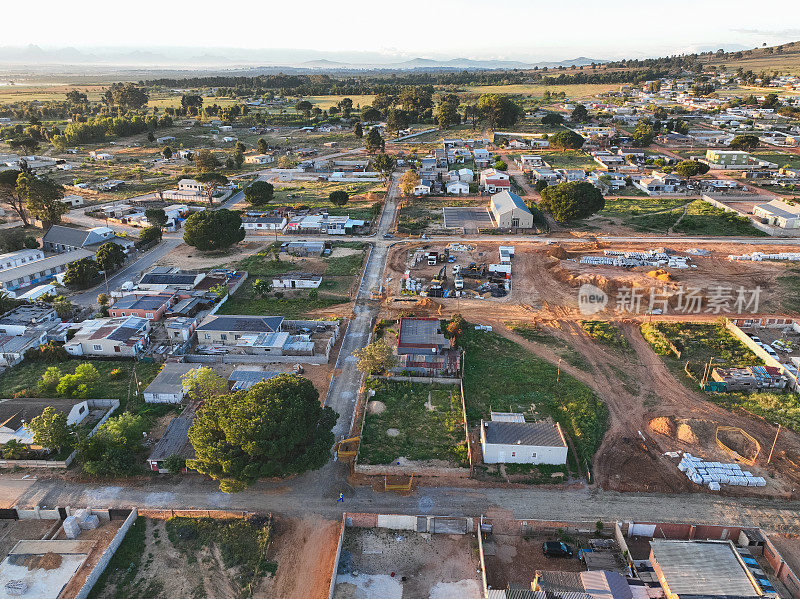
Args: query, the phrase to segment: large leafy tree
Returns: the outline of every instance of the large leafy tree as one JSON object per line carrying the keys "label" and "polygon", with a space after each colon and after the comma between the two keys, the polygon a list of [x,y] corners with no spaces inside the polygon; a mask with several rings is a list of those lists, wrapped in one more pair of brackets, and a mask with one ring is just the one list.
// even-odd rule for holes
{"label": "large leafy tree", "polygon": [[373,160],[373,166],[377,171],[381,172],[384,176],[388,177],[394,169],[396,165],[396,160],[393,156],[383,153],[379,153]]}
{"label": "large leafy tree", "polygon": [[149,99],[148,95],[144,90],[133,83],[130,82],[126,83],[116,83],[112,85],[109,91],[111,92],[111,101],[116,105],[126,108],[138,109],[147,104]]}
{"label": "large leafy tree", "polygon": [[59,451],[72,446],[75,441],[75,434],[73,429],[67,423],[67,415],[56,411],[53,407],[49,406],[44,409],[42,414],[32,419],[26,426],[33,434],[33,443],[45,448]]}
{"label": "large leafy tree", "polygon": [[460,123],[461,118],[459,112],[459,106],[460,102],[459,97],[455,94],[445,94],[441,99],[434,111],[434,115],[440,128],[446,129],[451,125],[456,125]]}
{"label": "large leafy tree", "polygon": [[583,146],[584,140],[582,136],[572,131],[564,129],[566,130],[558,131],[549,137],[549,142],[551,147],[557,149],[577,149]]}
{"label": "large leafy tree", "polygon": [[267,204],[274,198],[274,186],[270,183],[260,180],[256,180],[245,189],[244,193],[246,201],[255,206]]}
{"label": "large leafy tree", "polygon": [[194,400],[203,402],[207,401],[216,396],[226,394],[228,391],[227,381],[208,367],[201,367],[190,371],[181,377],[184,390]]}
{"label": "large leafy tree", "polygon": [[541,192],[541,199],[539,206],[551,212],[555,220],[562,223],[587,217],[603,209],[605,205],[605,200],[600,191],[589,182],[567,182],[545,188]]}
{"label": "large leafy tree", "polygon": [[685,160],[677,163],[674,170],[677,174],[684,177],[691,177],[707,173],[710,169],[709,165],[693,160]]}
{"label": "large leafy tree", "polygon": [[124,251],[118,244],[111,242],[107,242],[98,247],[96,254],[96,261],[100,269],[106,271],[112,271],[124,263],[126,256]]}
{"label": "large leafy tree", "polygon": [[163,209],[159,208],[149,208],[145,210],[145,216],[150,225],[155,226],[162,227],[166,225],[168,219],[166,213]]}
{"label": "large leafy tree", "polygon": [[758,147],[760,142],[759,138],[754,135],[744,134],[746,135],[737,135],[730,141],[729,146],[731,149],[738,150],[752,150]]}
{"label": "large leafy tree", "polygon": [[99,272],[97,263],[92,258],[83,258],[74,262],[70,263],[67,267],[63,280],[66,285],[78,288],[83,288],[88,287],[91,282],[97,277]]}
{"label": "large leafy tree", "polygon": [[133,474],[141,469],[141,459],[138,455],[142,448],[143,433],[148,429],[147,424],[141,416],[126,412],[119,416],[110,418],[107,422],[100,426],[95,435],[80,440],[78,444],[78,459],[82,464],[83,470],[87,473],[94,476],[117,476]]}
{"label": "large leafy tree", "polygon": [[45,227],[59,223],[62,215],[69,211],[69,206],[61,201],[64,195],[64,187],[46,178],[40,178],[22,171],[17,178],[16,185],[16,191],[18,195],[25,199],[27,210],[34,217],[42,221]]}
{"label": "large leafy tree", "polygon": [[139,243],[144,244],[149,243],[155,241],[161,241],[163,234],[161,227],[155,226],[150,226],[142,228],[139,234]]}
{"label": "large leafy tree", "polygon": [[208,149],[200,149],[194,156],[194,163],[199,173],[211,172],[220,165],[219,161],[213,152]]}
{"label": "large leafy tree", "polygon": [[371,152],[378,151],[383,151],[385,147],[385,142],[381,135],[379,130],[377,127],[373,127],[368,133],[365,139],[365,146],[367,150]]}
{"label": "large leafy tree", "polygon": [[225,209],[197,212],[189,216],[184,226],[184,242],[202,251],[209,251],[223,249],[241,241],[245,238],[245,231],[243,227],[241,217],[236,213]]}
{"label": "large leafy tree", "polygon": [[639,119],[633,133],[633,144],[638,147],[646,147],[653,143],[656,136],[656,131],[651,122],[645,119]]}
{"label": "large leafy tree", "polygon": [[363,348],[355,353],[358,361],[357,366],[359,370],[366,374],[380,374],[388,370],[397,364],[397,360],[393,353],[392,349],[384,340],[380,339]]}
{"label": "large leafy tree", "polygon": [[514,125],[524,112],[522,108],[512,100],[506,96],[498,94],[485,94],[479,97],[477,104],[477,109],[482,119],[486,121],[488,125],[494,128]]}
{"label": "large leafy tree", "polygon": [[204,184],[205,191],[208,197],[210,204],[213,204],[213,198],[214,194],[219,187],[228,184],[229,182],[228,178],[223,174],[215,172],[206,172],[199,174],[196,178],[196,180]]}
{"label": "large leafy tree", "polygon": [[196,459],[188,461],[187,466],[220,481],[220,490],[230,493],[240,491],[261,477],[285,476],[319,468],[327,462],[334,437],[332,430],[337,418],[336,411],[320,405],[318,393],[311,382],[302,376],[283,374],[235,394],[216,396],[205,402],[197,413],[189,433],[189,438],[195,450]]}
{"label": "large leafy tree", "polygon": [[572,110],[570,120],[576,123],[583,123],[589,120],[589,114],[587,108],[583,104],[579,104]]}
{"label": "large leafy tree", "polygon": [[349,200],[349,193],[344,190],[334,190],[329,195],[329,201],[336,206],[343,206],[347,204]]}
{"label": "large leafy tree", "polygon": [[26,199],[17,188],[17,181],[21,171],[13,169],[0,171],[0,198],[9,204],[12,209],[22,221],[26,227],[29,223],[26,207]]}

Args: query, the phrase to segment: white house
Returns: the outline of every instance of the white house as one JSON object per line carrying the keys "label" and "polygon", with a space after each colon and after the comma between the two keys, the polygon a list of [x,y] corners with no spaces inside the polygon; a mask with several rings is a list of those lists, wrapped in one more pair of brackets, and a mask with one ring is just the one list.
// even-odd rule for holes
{"label": "white house", "polygon": [[765,204],[758,205],[753,208],[753,214],[770,225],[782,228],[791,229],[800,228],[800,206],[787,203],[777,199]]}
{"label": "white house", "polygon": [[13,252],[2,254],[0,256],[0,271],[18,267],[28,263],[44,259],[44,253],[39,249],[24,249]]}
{"label": "white house", "polygon": [[413,189],[413,194],[417,196],[430,195],[432,188],[432,182],[428,180],[421,180]]}
{"label": "white house", "polygon": [[510,178],[507,173],[491,168],[481,171],[480,178],[480,185],[483,190],[489,193],[494,193],[506,190],[510,190],[511,186]]}
{"label": "white house", "polygon": [[67,195],[63,197],[60,201],[65,204],[67,204],[72,207],[76,207],[84,205],[85,201],[83,197],[79,195],[75,194],[70,194],[72,195]]}
{"label": "white house", "polygon": [[458,170],[458,176],[460,181],[468,183],[474,181],[474,172],[470,169],[465,167]]}
{"label": "white house", "polygon": [[446,186],[446,190],[448,194],[457,195],[469,195],[469,186],[467,183],[460,181],[449,181]]}
{"label": "white house", "polygon": [[247,231],[282,231],[286,226],[288,221],[285,216],[247,215],[249,216],[242,217],[243,228]]}
{"label": "white house", "polygon": [[187,363],[166,363],[162,369],[149,385],[143,392],[145,403],[161,403],[180,404],[185,395],[186,388],[182,377],[199,367],[199,365]]}
{"label": "white house", "polygon": [[490,209],[498,227],[505,228],[532,228],[534,223],[533,214],[525,204],[521,197],[509,191],[504,191],[492,196],[490,203]]}
{"label": "white house", "polygon": [[526,422],[522,414],[492,412],[490,421],[481,421],[481,442],[483,453],[483,462],[488,463],[513,463],[563,465],[567,460],[567,444],[559,424],[549,419],[537,422]]}
{"label": "white house", "polygon": [[181,179],[178,183],[178,191],[187,194],[201,195],[204,191],[205,185],[193,179]]}
{"label": "white house", "polygon": [[273,155],[269,154],[259,154],[255,155],[245,156],[245,164],[268,164],[274,162],[275,159]]}
{"label": "white house", "polygon": [[317,289],[321,284],[323,278],[319,275],[301,273],[288,273],[286,274],[278,275],[273,278],[272,283],[274,289],[282,288],[289,289]]}
{"label": "white house", "polygon": [[165,136],[157,138],[157,143],[162,144],[175,141],[175,137],[173,136]]}

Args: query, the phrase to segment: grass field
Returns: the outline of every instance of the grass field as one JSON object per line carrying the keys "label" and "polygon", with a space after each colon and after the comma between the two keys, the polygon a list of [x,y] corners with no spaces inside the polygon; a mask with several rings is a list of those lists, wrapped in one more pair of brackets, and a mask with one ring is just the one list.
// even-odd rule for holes
{"label": "grass field", "polygon": [[[624,216],[626,207],[631,211],[624,217],[623,224],[639,231],[666,233],[672,228],[674,232],[690,235],[727,236],[750,236],[759,237],[767,235],[754,227],[749,219],[715,207],[703,201],[679,198],[673,199],[648,199],[634,200],[618,199],[607,201],[606,208],[600,214],[610,216]],[[684,208],[663,210],[671,204],[681,206],[689,202],[684,214]]]}
{"label": "grass field", "polygon": [[[467,457],[466,441],[464,432],[460,396],[457,386],[431,385],[427,384],[371,379],[366,386],[376,392],[371,401],[381,401],[387,408],[381,413],[367,413],[363,429],[359,454],[359,461],[366,464],[389,464],[400,457],[415,461],[442,460],[457,466],[464,465]],[[398,431],[395,437],[386,433],[391,429]]]}
{"label": "grass field", "polygon": [[555,152],[543,154],[544,160],[550,164],[555,169],[573,169],[596,170],[600,166],[594,161],[593,157],[583,152],[574,150],[567,150],[562,152]]}
{"label": "grass field", "polygon": [[564,92],[568,98],[579,99],[588,98],[600,93],[619,90],[619,84],[583,84],[550,86],[539,84],[521,84],[519,85],[498,85],[468,86],[463,89],[472,94],[497,94],[542,97],[545,91],[556,92]]}
{"label": "grass field", "polygon": [[782,293],[782,308],[788,312],[800,313],[800,269],[794,268],[789,271],[791,273],[777,278],[777,282],[786,293]]}
{"label": "grass field", "polygon": [[789,166],[789,168],[796,169],[800,168],[800,155],[794,154],[779,153],[759,152],[757,151],[752,154],[759,158],[765,160],[778,164],[779,167]]}
{"label": "grass field", "polygon": [[[273,204],[284,205],[303,205],[312,208],[326,208],[331,215],[348,215],[356,219],[371,220],[375,218],[385,195],[385,186],[379,183],[371,182],[341,183],[317,182],[303,182],[295,185],[276,187],[274,197]],[[345,206],[336,206],[328,200],[330,192],[342,190],[350,194],[350,199]]]}
{"label": "grass field", "polygon": [[592,321],[581,321],[580,326],[587,334],[591,338],[599,343],[613,347],[628,349],[629,343],[616,324],[606,321],[600,321],[594,320]]}
{"label": "grass field", "polygon": [[473,327],[465,326],[460,344],[466,351],[464,374],[464,388],[468,421],[474,425],[482,418],[488,418],[491,410],[524,412],[529,416],[550,416],[560,424],[575,446],[582,468],[590,461],[601,441],[606,428],[608,408],[587,386],[562,371],[557,383],[557,367],[539,358],[508,339],[491,332],[475,331]]}

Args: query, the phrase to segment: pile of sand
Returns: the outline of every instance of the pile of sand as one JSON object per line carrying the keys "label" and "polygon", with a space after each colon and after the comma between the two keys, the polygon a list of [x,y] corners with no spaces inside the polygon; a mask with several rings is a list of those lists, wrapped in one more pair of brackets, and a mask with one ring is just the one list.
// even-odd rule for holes
{"label": "pile of sand", "polygon": [[43,555],[30,555],[25,558],[24,563],[25,567],[30,571],[38,569],[51,570],[58,569],[62,563],[62,559],[61,555],[49,552]]}
{"label": "pile of sand", "polygon": [[658,269],[647,272],[647,276],[662,281],[668,282],[672,281],[672,277],[670,273],[663,269]]}
{"label": "pile of sand", "polygon": [[373,414],[379,414],[383,413],[386,409],[386,405],[382,402],[377,400],[373,400],[368,403],[367,409],[368,413]]}
{"label": "pile of sand", "polygon": [[699,441],[697,437],[689,424],[682,423],[677,426],[677,438],[682,441],[688,444],[695,444]]}
{"label": "pile of sand", "polygon": [[659,434],[671,437],[674,436],[676,431],[674,422],[669,417],[658,417],[653,419],[649,422],[649,426],[652,431]]}

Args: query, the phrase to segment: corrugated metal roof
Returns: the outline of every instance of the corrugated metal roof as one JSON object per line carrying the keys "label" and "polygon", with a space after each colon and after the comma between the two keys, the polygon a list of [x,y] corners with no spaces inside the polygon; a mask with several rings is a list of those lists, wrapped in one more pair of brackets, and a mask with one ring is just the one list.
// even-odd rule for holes
{"label": "corrugated metal roof", "polygon": [[483,423],[486,441],[489,444],[559,447],[565,447],[566,443],[554,422],[550,419],[537,422],[513,422],[491,421]]}
{"label": "corrugated metal roof", "polygon": [[618,572],[600,571],[588,571],[580,573],[585,592],[596,599],[634,599],[628,583],[624,577]]}

